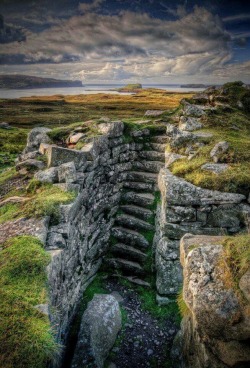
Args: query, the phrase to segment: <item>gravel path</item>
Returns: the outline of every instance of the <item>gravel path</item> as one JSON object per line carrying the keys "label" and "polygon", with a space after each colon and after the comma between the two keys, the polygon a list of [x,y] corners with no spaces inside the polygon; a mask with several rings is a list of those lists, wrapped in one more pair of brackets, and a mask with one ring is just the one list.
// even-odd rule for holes
{"label": "gravel path", "polygon": [[173,340],[178,328],[175,322],[169,318],[163,321],[160,321],[142,308],[141,302],[136,291],[119,284],[116,279],[107,279],[105,287],[120,300],[120,304],[127,313],[127,320],[121,333],[122,340],[119,346],[113,348],[107,367],[112,368],[132,368],[155,367],[163,368],[166,367],[171,367],[168,356]]}

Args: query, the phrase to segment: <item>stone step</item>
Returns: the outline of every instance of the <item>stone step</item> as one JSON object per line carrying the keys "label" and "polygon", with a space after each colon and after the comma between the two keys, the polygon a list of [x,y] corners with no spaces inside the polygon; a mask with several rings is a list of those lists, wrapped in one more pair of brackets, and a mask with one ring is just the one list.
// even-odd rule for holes
{"label": "stone step", "polygon": [[151,142],[156,143],[164,144],[165,143],[166,145],[169,139],[170,138],[166,135],[161,135],[159,136],[152,136],[151,138]]}
{"label": "stone step", "polygon": [[121,214],[123,215],[118,215],[115,220],[116,221],[114,222],[120,226],[126,227],[131,229],[140,231],[141,230],[145,230],[147,231],[154,230],[154,226],[145,221],[142,220],[136,217],[126,214]]}
{"label": "stone step", "polygon": [[127,229],[122,227],[113,227],[111,231],[112,235],[118,240],[130,246],[139,247],[137,248],[143,249],[147,248],[149,245],[149,243],[145,237],[141,234],[136,231]]}
{"label": "stone step", "polygon": [[123,200],[127,202],[128,203],[132,203],[140,206],[145,207],[152,205],[153,205],[154,201],[154,196],[150,193],[142,193],[134,192],[130,191],[132,192],[127,192],[122,195]]}
{"label": "stone step", "polygon": [[165,162],[159,161],[153,161],[144,160],[140,161],[135,161],[133,164],[133,168],[138,170],[143,171],[154,173],[159,173],[160,169],[164,167],[165,166]]}
{"label": "stone step", "polygon": [[139,285],[139,286],[148,287],[150,288],[151,287],[150,283],[147,282],[141,279],[136,276],[126,276],[118,274],[114,274],[110,275],[113,277],[120,278],[127,280],[132,283]]}
{"label": "stone step", "polygon": [[134,205],[121,205],[120,207],[122,211],[131,215],[133,215],[137,217],[141,218],[145,220],[149,220],[153,216],[153,212],[150,210],[143,207],[138,206]]}
{"label": "stone step", "polygon": [[127,171],[129,172],[124,172],[124,180],[130,181],[134,181],[150,183],[157,183],[158,177],[158,175],[154,173],[145,172],[131,171]]}
{"label": "stone step", "polygon": [[155,188],[155,184],[153,183],[137,182],[131,181],[127,181],[123,183],[123,187],[127,189],[140,190],[149,190],[153,191]]}
{"label": "stone step", "polygon": [[114,245],[113,245],[111,249],[112,254],[119,258],[128,259],[133,261],[137,261],[144,262],[147,256],[146,254],[135,248],[131,246],[122,243],[118,243]]}
{"label": "stone step", "polygon": [[125,274],[130,275],[141,275],[145,274],[145,272],[142,267],[138,262],[135,262],[120,258],[110,258],[106,260],[106,262],[107,264],[115,269],[123,271]]}
{"label": "stone step", "polygon": [[165,163],[165,152],[161,152],[153,150],[149,150],[147,151],[142,151],[138,154],[140,158],[145,159],[151,161],[160,161]]}
{"label": "stone step", "polygon": [[153,150],[159,152],[165,152],[166,146],[166,144],[163,144],[157,143],[148,142],[144,144],[145,148],[151,150]]}

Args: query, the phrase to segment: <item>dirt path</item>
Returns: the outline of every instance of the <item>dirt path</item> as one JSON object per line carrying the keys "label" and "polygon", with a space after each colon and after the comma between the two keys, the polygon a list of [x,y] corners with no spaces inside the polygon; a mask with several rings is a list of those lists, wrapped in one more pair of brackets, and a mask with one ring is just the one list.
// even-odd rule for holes
{"label": "dirt path", "polygon": [[138,293],[132,288],[128,288],[118,283],[116,279],[106,279],[105,286],[110,293],[114,293],[120,300],[120,304],[126,315],[123,328],[118,338],[118,342],[112,350],[106,367],[119,368],[132,368],[155,367],[163,368],[172,367],[169,355],[173,339],[178,329],[178,326],[173,317],[168,317],[163,320],[152,316],[149,312],[144,309]]}

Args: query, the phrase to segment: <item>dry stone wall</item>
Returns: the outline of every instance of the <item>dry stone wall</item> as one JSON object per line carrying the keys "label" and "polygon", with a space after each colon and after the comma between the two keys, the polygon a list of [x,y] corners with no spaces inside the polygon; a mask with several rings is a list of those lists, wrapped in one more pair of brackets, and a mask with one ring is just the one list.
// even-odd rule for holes
{"label": "dry stone wall", "polygon": [[173,354],[177,367],[203,368],[208,367],[218,368],[239,367],[243,368],[249,366],[250,356],[249,340],[250,336],[249,307],[249,289],[244,280],[249,278],[249,269],[240,279],[240,287],[242,294],[235,287],[235,282],[229,266],[223,245],[223,237],[186,234],[181,240],[181,260],[184,276],[183,297],[188,309],[182,322],[181,329],[175,339]]}

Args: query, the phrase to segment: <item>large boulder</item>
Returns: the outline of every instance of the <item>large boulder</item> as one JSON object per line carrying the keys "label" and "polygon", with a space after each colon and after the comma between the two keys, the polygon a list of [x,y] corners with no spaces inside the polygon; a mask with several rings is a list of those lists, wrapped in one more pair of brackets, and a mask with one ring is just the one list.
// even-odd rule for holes
{"label": "large boulder", "polygon": [[35,173],[34,177],[35,179],[40,181],[44,183],[56,183],[58,180],[58,169],[55,167],[51,167],[51,168],[44,170],[39,171]]}
{"label": "large boulder", "polygon": [[51,142],[51,141],[47,133],[51,131],[51,129],[43,127],[40,127],[32,129],[28,135],[26,149],[25,147],[24,153],[32,152],[33,151],[38,150],[41,143],[45,143],[47,144]]}
{"label": "large boulder", "polygon": [[78,368],[87,367],[94,359],[96,367],[102,368],[110,350],[114,344],[118,333],[121,328],[121,314],[118,301],[113,295],[95,294],[93,299],[89,302],[86,310],[83,315],[77,344],[72,364],[72,368]]}
{"label": "large boulder", "polygon": [[[223,237],[195,236],[187,233],[182,239],[180,247],[184,281],[183,292],[183,299],[187,306],[188,311],[183,321],[181,334],[182,344],[182,353],[187,363],[185,367],[195,368],[216,367],[247,367],[250,360],[250,347],[248,343],[250,336],[249,303],[242,299],[242,296],[235,287],[235,279],[227,261],[227,257],[224,250],[223,243]],[[243,289],[249,279],[249,275],[245,275],[245,279],[242,283]]]}

